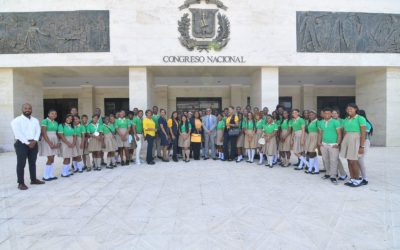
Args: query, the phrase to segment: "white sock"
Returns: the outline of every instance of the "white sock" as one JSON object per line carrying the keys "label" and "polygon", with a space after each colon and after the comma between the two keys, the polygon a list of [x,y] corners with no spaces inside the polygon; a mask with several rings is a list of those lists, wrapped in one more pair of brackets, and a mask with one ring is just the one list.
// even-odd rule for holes
{"label": "white sock", "polygon": [[70,167],[68,163],[68,165],[66,164],[63,165],[62,175],[65,176],[69,175],[69,169]]}
{"label": "white sock", "polygon": [[248,161],[251,161],[251,151],[252,150],[248,149],[247,148],[246,153],[247,151]]}
{"label": "white sock", "polygon": [[111,157],[107,157],[107,165],[110,166],[111,164]]}
{"label": "white sock", "polygon": [[224,160],[224,153],[221,152],[221,159]]}
{"label": "white sock", "polygon": [[275,155],[272,156],[272,161],[275,162],[277,161],[277,156]]}
{"label": "white sock", "polygon": [[314,165],[315,158],[311,158],[310,158],[308,163],[307,161],[307,164],[308,170],[306,171],[311,172],[312,172],[312,169]]}
{"label": "white sock", "polygon": [[269,166],[272,166],[273,164],[274,157],[272,156],[268,156],[268,162]]}
{"label": "white sock", "polygon": [[48,176],[50,178],[54,178],[53,171],[53,165],[51,165],[53,164],[49,165]]}
{"label": "white sock", "polygon": [[319,172],[319,166],[318,157],[315,157],[314,160],[314,166],[315,170],[313,171],[318,172]]}
{"label": "white sock", "polygon": [[[300,169],[302,169],[304,165],[304,163],[301,159],[300,162],[297,168]],[[303,158],[304,158],[304,157],[303,156]],[[300,158],[299,157],[299,159],[300,159]]]}
{"label": "white sock", "polygon": [[[305,166],[308,166],[308,163],[304,156],[302,156],[298,159],[300,159],[300,163],[303,168],[303,164]],[[300,164],[299,167],[300,169]]]}
{"label": "white sock", "polygon": [[255,161],[254,160],[255,154],[255,149],[251,149],[251,162]]}
{"label": "white sock", "polygon": [[259,153],[260,157],[259,162],[260,164],[263,163],[263,153]]}
{"label": "white sock", "polygon": [[77,170],[78,169],[77,165],[77,162],[75,161],[71,162],[73,163],[74,170]]}
{"label": "white sock", "polygon": [[48,179],[49,178],[48,174],[49,170],[49,165],[46,165],[44,169],[43,179],[44,177],[44,179]]}
{"label": "white sock", "polygon": [[111,160],[112,164],[115,164],[116,162],[116,161],[115,157],[112,157]]}
{"label": "white sock", "polygon": [[84,167],[83,161],[79,161],[81,162],[77,162],[77,166],[79,171],[83,171],[83,167]]}

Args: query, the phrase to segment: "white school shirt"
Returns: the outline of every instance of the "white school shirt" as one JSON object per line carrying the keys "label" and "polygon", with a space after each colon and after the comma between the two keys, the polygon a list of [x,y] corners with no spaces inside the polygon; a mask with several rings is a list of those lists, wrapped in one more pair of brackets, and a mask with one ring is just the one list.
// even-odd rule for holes
{"label": "white school shirt", "polygon": [[31,140],[38,141],[41,133],[41,130],[39,122],[37,119],[31,116],[30,119],[23,115],[17,117],[11,122],[11,126],[14,134],[15,139],[20,141],[25,144],[29,144],[29,140]]}

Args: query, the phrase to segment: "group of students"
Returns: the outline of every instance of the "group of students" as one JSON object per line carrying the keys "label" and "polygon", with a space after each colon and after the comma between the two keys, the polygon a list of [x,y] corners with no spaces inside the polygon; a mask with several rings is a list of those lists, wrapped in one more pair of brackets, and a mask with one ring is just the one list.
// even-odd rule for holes
{"label": "group of students", "polygon": [[247,156],[247,163],[253,163],[258,157],[258,164],[272,168],[279,163],[283,167],[290,167],[291,151],[299,159],[294,170],[304,170],[309,174],[320,174],[318,155],[322,155],[325,174],[322,178],[331,180],[333,184],[338,184],[338,180],[346,180],[347,176],[339,156],[348,160],[350,176],[345,185],[355,187],[368,184],[365,167],[364,157],[369,147],[369,137],[373,131],[371,123],[367,120],[365,111],[361,110],[354,104],[348,104],[346,110],[346,118],[341,120],[339,111],[328,108],[321,110],[320,114],[312,110],[306,110],[301,113],[298,109],[286,110],[280,105],[270,114],[268,108],[261,110],[248,106],[244,109],[231,107],[227,108],[221,113],[211,110],[178,113],[174,111],[169,119],[167,118],[166,111],[155,106],[150,110],[143,111],[136,108],[126,114],[124,110],[101,118],[101,109],[97,109],[92,117],[85,115],[79,116],[76,108],[71,109],[71,113],[66,116],[61,124],[57,124],[57,111],[49,110],[47,117],[41,123],[41,138],[39,144],[39,155],[47,158],[43,180],[47,182],[58,178],[53,175],[54,156],[63,157],[62,177],[69,177],[75,172],[79,172],[95,170],[100,171],[103,165],[111,169],[119,165],[129,165],[132,161],[139,165],[145,162],[141,159],[146,151],[146,164],[153,165],[157,156],[164,162],[168,162],[172,150],[172,159],[175,163],[181,158],[187,163],[191,159],[200,160],[201,156],[206,160],[210,158],[217,160],[242,162]]}

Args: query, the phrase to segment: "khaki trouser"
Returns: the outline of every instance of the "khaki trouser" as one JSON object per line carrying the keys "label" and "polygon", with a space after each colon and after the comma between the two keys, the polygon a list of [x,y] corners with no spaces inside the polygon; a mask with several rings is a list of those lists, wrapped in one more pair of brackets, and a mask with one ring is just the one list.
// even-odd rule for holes
{"label": "khaki trouser", "polygon": [[326,174],[331,176],[331,178],[335,178],[339,170],[339,176],[344,176],[347,174],[346,173],[343,168],[342,164],[339,164],[340,159],[339,158],[339,148],[335,148],[331,145],[327,144],[323,144],[320,148],[321,150],[322,158],[324,166],[326,170]]}

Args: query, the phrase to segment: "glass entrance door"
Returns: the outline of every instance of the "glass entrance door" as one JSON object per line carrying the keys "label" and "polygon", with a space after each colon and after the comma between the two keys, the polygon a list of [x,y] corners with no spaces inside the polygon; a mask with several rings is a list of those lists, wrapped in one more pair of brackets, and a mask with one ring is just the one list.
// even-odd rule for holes
{"label": "glass entrance door", "polygon": [[190,111],[201,110],[206,110],[207,108],[211,108],[214,110],[218,110],[216,111],[221,112],[222,106],[222,98],[187,98],[180,97],[176,98],[176,107],[178,112]]}

